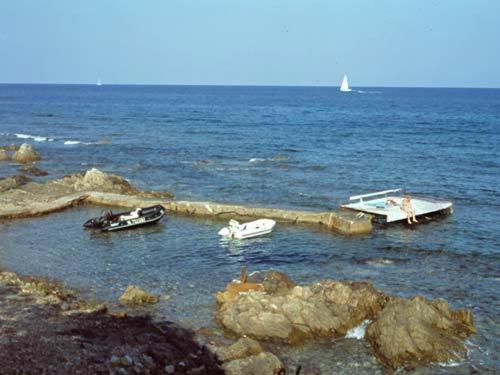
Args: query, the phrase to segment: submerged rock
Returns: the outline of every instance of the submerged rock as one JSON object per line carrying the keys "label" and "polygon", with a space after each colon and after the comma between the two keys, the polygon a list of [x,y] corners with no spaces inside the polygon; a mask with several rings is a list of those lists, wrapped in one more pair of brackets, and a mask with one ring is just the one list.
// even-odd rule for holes
{"label": "submerged rock", "polygon": [[119,298],[119,302],[122,304],[140,305],[147,304],[155,304],[159,301],[158,297],[149,294],[144,290],[138,287],[133,285],[129,285],[121,297]]}
{"label": "submerged rock", "polygon": [[39,156],[38,152],[36,152],[31,144],[23,143],[20,147],[18,151],[16,151],[12,157],[12,160],[21,163],[29,163],[35,161],[40,160],[40,156]]}
{"label": "submerged rock", "polygon": [[276,375],[285,373],[284,367],[280,360],[273,354],[268,352],[264,352],[259,354],[240,359],[236,359],[226,363],[224,363],[222,367],[227,375]]}
{"label": "submerged rock", "polygon": [[419,296],[409,299],[393,298],[378,314],[375,321],[367,328],[365,337],[372,345],[378,357],[385,363],[393,368],[404,366],[415,366],[422,363],[454,361],[465,358],[466,350],[463,340],[470,334],[476,332],[470,310],[464,310],[452,311],[446,301],[439,300],[431,301]]}
{"label": "submerged rock", "polygon": [[287,276],[271,270],[261,283],[231,282],[225,292],[219,292],[217,296],[218,306],[217,319],[227,329],[240,336],[247,335],[257,339],[279,341],[290,343],[296,343],[313,337],[344,336],[349,329],[356,326],[366,319],[372,319],[383,308],[387,299],[386,295],[374,289],[370,283],[364,282],[342,282],[327,280],[308,286],[295,286]]}
{"label": "submerged rock", "polygon": [[29,165],[19,168],[18,171],[19,171],[26,174],[36,176],[45,176],[49,174],[45,171],[33,165]]}
{"label": "submerged rock", "polygon": [[228,346],[217,347],[212,349],[217,356],[218,359],[224,362],[242,358],[247,357],[252,355],[256,355],[263,352],[261,345],[257,341],[247,337],[243,337],[236,342]]}
{"label": "submerged rock", "polygon": [[8,190],[17,188],[31,181],[31,179],[25,176],[19,175],[13,175],[15,176],[10,176],[2,178],[0,178],[0,192],[6,191]]}

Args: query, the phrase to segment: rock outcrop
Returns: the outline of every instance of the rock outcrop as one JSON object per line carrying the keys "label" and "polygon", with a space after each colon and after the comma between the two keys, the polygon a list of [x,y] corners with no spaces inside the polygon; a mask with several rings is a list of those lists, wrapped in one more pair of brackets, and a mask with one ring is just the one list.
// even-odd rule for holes
{"label": "rock outcrop", "polygon": [[280,341],[290,343],[295,343],[315,337],[344,336],[349,329],[356,326],[366,319],[373,319],[386,303],[387,296],[374,289],[372,285],[366,282],[342,282],[327,280],[308,286],[296,286],[284,275],[275,271],[269,271],[260,283],[248,283],[244,280],[230,282],[225,292],[218,292],[217,297],[218,307],[217,318],[224,328],[240,336],[245,335],[262,340]]}
{"label": "rock outcrop", "polygon": [[77,179],[74,185],[75,191],[96,191],[131,195],[136,193],[137,191],[129,182],[122,177],[112,174],[103,172],[97,169],[93,168],[85,173],[82,178]]}
{"label": "rock outcrop", "polygon": [[355,282],[326,280],[307,286],[296,285],[285,275],[275,271],[270,271],[264,274],[256,273],[247,276],[244,271],[240,280],[229,283],[225,291],[217,293],[218,310],[216,317],[224,328],[239,336],[247,335],[259,340],[279,341],[292,344],[316,337],[327,337],[344,336],[348,330],[367,320],[372,322],[366,331],[365,339],[373,346],[376,355],[384,363],[394,369],[401,366],[414,366],[421,363],[442,362],[463,359],[466,354],[464,339],[469,335],[476,332],[470,310],[451,310],[447,302],[441,300],[431,301],[419,296],[409,299],[405,299],[387,295],[377,290],[369,282]]}
{"label": "rock outcrop", "polygon": [[172,198],[173,194],[169,192],[146,192],[138,190],[122,177],[110,173],[106,173],[94,168],[90,169],[83,176],[75,178],[74,187],[76,191],[97,191],[107,193],[111,193],[129,195],[136,195],[147,198]]}
{"label": "rock outcrop", "polygon": [[119,302],[122,304],[136,305],[153,304],[158,303],[159,300],[157,296],[150,295],[144,290],[138,287],[133,285],[129,285],[123,294],[119,299]]}
{"label": "rock outcrop", "polygon": [[21,163],[29,163],[35,161],[40,160],[40,155],[36,152],[31,144],[23,143],[17,151],[13,154],[12,159],[14,161]]}
{"label": "rock outcrop", "polygon": [[431,301],[419,296],[409,299],[393,298],[377,316],[375,321],[367,328],[365,337],[372,345],[380,359],[392,368],[403,366],[415,366],[420,363],[437,362],[445,362],[464,358],[467,353],[462,339],[477,331],[473,325],[471,310],[462,310],[452,311],[447,302],[440,300]]}

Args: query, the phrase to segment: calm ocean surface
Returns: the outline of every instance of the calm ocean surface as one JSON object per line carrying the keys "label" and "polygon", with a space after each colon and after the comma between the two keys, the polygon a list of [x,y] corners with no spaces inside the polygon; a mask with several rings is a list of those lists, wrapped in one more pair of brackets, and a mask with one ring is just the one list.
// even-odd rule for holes
{"label": "calm ocean surface", "polygon": [[[430,366],[422,372],[467,373],[475,369],[482,372],[500,370],[500,195],[500,90],[474,89],[438,89],[366,88],[343,95],[337,88],[287,87],[0,85],[0,145],[30,141],[44,156],[39,166],[50,173],[47,180],[94,167],[125,176],[140,188],[172,191],[178,199],[217,201],[322,210],[335,208],[350,195],[398,187],[454,201],[455,214],[431,223],[414,227],[399,225],[376,229],[370,236],[344,237],[323,230],[279,225],[271,237],[241,242],[221,242],[217,235],[221,222],[188,218],[170,217],[157,226],[122,233],[102,234],[82,230],[81,223],[102,210],[98,208],[80,208],[39,218],[0,223],[0,265],[17,272],[54,277],[99,299],[115,301],[129,282],[172,297],[155,306],[152,313],[198,327],[214,325],[214,293],[239,273],[241,266],[247,265],[250,271],[273,268],[286,272],[297,282],[313,282],[325,278],[370,280],[381,290],[404,296],[420,295],[447,299],[454,308],[472,307],[479,332],[468,340],[469,358],[455,367]],[[381,371],[363,340],[342,339],[282,350],[287,361],[310,361],[326,372]],[[16,173],[17,165],[1,161],[0,176]]]}

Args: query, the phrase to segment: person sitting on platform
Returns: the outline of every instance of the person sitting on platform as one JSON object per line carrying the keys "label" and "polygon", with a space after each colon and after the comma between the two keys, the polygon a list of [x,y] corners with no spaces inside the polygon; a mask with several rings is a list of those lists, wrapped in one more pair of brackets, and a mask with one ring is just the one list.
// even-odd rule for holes
{"label": "person sitting on platform", "polygon": [[410,196],[406,195],[405,195],[402,202],[402,206],[401,208],[405,213],[407,216],[407,220],[408,224],[412,224],[411,218],[412,219],[414,223],[418,223],[418,222],[415,217],[415,212],[411,206],[411,200]]}

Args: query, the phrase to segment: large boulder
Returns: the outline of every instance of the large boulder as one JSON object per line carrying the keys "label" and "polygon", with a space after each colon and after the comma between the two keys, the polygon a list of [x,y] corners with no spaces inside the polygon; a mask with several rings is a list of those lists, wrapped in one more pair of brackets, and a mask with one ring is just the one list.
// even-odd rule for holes
{"label": "large boulder", "polygon": [[14,153],[12,157],[12,160],[20,163],[29,163],[35,161],[40,160],[40,156],[39,156],[38,152],[35,151],[32,145],[25,143],[24,143],[20,146],[19,150]]}
{"label": "large boulder", "polygon": [[153,304],[158,303],[159,300],[157,296],[151,295],[144,290],[138,287],[133,285],[129,285],[121,297],[119,298],[119,302],[122,304],[136,305]]}
{"label": "large boulder", "polygon": [[394,298],[377,314],[376,319],[366,330],[365,338],[371,343],[379,359],[392,368],[403,366],[413,367],[421,363],[436,362],[445,362],[465,358],[466,350],[463,340],[470,334],[476,332],[470,310],[462,310],[452,311],[447,302],[440,300],[431,301],[419,296],[409,299]]}
{"label": "large boulder", "polygon": [[360,324],[363,320],[372,319],[382,309],[386,302],[387,296],[373,288],[372,284],[365,282],[341,282],[328,280],[308,286],[297,286],[285,275],[271,271],[268,276],[264,277],[262,283],[247,283],[242,280],[238,282],[234,281],[228,284],[226,291],[217,293],[218,309],[217,318],[224,328],[240,336],[246,335],[258,339],[296,343],[314,337],[344,336],[348,330]]}

